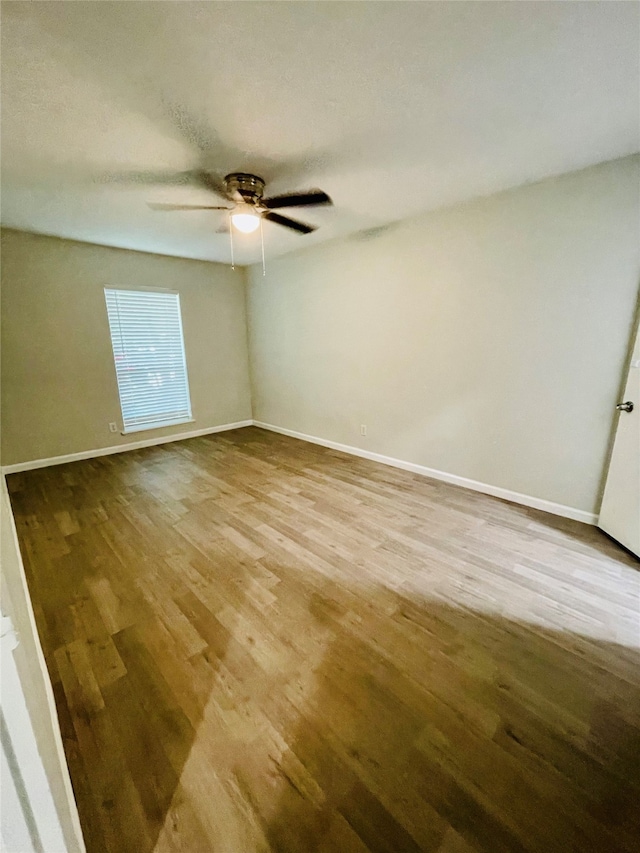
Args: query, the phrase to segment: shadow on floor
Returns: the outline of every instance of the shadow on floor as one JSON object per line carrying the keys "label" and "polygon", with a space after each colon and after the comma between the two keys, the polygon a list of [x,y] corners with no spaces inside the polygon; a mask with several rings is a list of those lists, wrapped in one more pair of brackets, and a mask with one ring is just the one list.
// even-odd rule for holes
{"label": "shadow on floor", "polygon": [[279,766],[283,779],[278,803],[265,820],[272,849],[285,852],[354,850],[387,851],[482,851],[500,853],[571,851],[607,853],[636,850],[640,837],[640,657],[638,651],[566,633],[554,632],[434,601],[409,599],[387,590],[370,591],[365,606],[347,611],[343,588],[328,583],[308,602],[318,621],[332,620],[334,637],[314,671],[313,685],[290,683],[280,696],[272,697],[271,715],[295,716],[286,705],[296,706],[299,717]]}

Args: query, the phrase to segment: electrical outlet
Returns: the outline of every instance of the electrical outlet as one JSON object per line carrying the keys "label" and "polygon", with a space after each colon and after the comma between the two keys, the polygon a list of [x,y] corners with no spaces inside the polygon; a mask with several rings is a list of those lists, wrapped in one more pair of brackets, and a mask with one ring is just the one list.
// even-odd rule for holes
{"label": "electrical outlet", "polygon": [[367,426],[363,424],[363,425],[360,426],[360,432],[361,436],[367,436]]}
{"label": "electrical outlet", "polygon": [[108,423],[109,431],[112,433],[116,433],[118,432],[117,423],[113,422]]}

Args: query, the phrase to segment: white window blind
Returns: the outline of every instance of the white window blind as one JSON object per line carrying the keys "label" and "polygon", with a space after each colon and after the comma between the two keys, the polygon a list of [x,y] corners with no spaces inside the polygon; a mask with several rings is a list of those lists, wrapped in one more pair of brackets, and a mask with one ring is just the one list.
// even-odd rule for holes
{"label": "white window blind", "polygon": [[192,416],[183,338],[179,297],[178,293],[112,289],[105,289],[105,294],[119,393],[125,433],[190,421]]}

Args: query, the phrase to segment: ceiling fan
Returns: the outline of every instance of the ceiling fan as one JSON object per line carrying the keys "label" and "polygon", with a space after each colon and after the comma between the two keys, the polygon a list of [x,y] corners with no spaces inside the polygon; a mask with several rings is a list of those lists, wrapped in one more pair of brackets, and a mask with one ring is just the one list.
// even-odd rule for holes
{"label": "ceiling fan", "polygon": [[[263,219],[288,228],[300,234],[307,234],[315,231],[317,227],[282,215],[275,210],[290,207],[333,205],[332,200],[326,193],[318,189],[284,194],[263,199],[265,180],[255,175],[240,172],[228,174],[221,183],[210,173],[200,172],[198,178],[206,187],[232,204],[223,206],[182,204],[149,203],[149,207],[155,210],[171,211],[180,210],[228,210],[230,220],[236,230],[246,233],[251,233],[258,229]],[[218,230],[227,231],[227,225]]]}

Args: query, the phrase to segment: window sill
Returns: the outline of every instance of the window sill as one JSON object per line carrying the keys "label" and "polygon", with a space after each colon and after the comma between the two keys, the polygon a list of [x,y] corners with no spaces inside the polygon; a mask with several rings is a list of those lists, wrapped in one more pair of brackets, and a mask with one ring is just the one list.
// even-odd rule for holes
{"label": "window sill", "polygon": [[195,422],[194,418],[182,419],[169,420],[150,424],[144,424],[132,426],[124,429],[121,433],[121,435],[128,435],[128,434],[152,430],[166,427]]}

